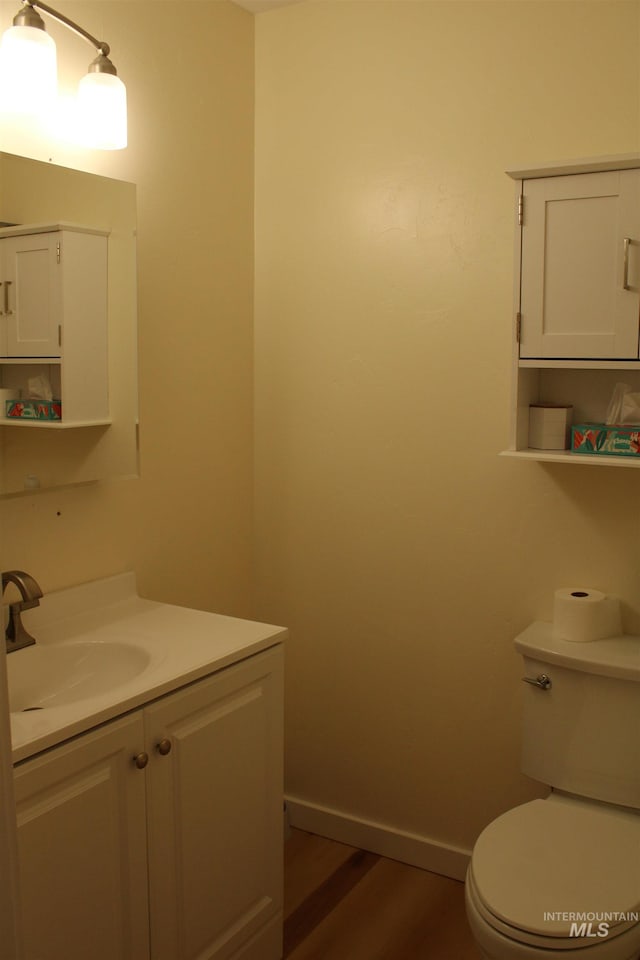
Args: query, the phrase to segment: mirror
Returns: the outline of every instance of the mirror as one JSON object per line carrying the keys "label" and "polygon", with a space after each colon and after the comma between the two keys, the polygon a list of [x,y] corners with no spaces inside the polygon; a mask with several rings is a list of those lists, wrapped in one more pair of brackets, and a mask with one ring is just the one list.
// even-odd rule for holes
{"label": "mirror", "polygon": [[[0,497],[67,485],[138,476],[137,303],[136,264],[136,185],[0,152],[0,222],[14,224],[74,224],[107,234],[107,281],[108,423],[76,427],[64,422],[64,396],[62,423],[15,421],[5,417],[4,401],[0,413]],[[45,375],[56,389],[61,369],[72,364],[63,347],[62,359],[48,364],[43,358],[32,363],[24,359],[0,359],[0,388],[9,392],[23,388],[30,378]],[[7,315],[1,315],[0,322],[7,324]]]}

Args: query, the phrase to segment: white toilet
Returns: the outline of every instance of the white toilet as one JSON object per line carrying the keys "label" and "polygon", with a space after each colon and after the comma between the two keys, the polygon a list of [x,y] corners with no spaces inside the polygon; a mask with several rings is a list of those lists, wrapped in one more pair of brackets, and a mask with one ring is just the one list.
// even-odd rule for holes
{"label": "white toilet", "polygon": [[493,960],[640,960],[640,637],[624,637],[580,643],[554,639],[550,623],[535,623],[515,640],[516,649],[524,656],[526,686],[523,722],[522,769],[527,775],[553,787],[548,799],[528,802],[501,815],[482,832],[474,848],[465,883],[467,917],[481,956]]}

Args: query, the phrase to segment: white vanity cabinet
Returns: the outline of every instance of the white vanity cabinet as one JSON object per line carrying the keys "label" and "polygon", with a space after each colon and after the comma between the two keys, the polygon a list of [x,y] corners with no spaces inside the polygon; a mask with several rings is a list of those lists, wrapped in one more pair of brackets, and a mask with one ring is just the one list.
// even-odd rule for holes
{"label": "white vanity cabinet", "polygon": [[167,695],[131,713],[16,766],[18,834],[28,960],[234,960],[279,960],[282,942],[282,647],[277,645]]}
{"label": "white vanity cabinet", "polygon": [[573,423],[603,422],[616,383],[624,382],[640,391],[640,154],[636,154],[508,171],[516,183],[517,218],[515,256],[512,419],[511,442],[506,454],[537,459],[639,467],[640,458],[576,455],[566,451],[529,449],[529,404],[550,404],[573,406]]}
{"label": "white vanity cabinet", "polygon": [[145,772],[137,769],[131,759],[142,748],[143,722],[139,713],[111,723],[27,761],[15,768],[15,782],[21,887],[26,960],[115,960],[137,960],[148,956],[147,851],[145,824]]}
{"label": "white vanity cabinet", "polygon": [[62,401],[62,421],[3,419],[3,424],[56,427],[109,422],[108,382],[108,306],[107,299],[108,237],[104,231],[67,224],[39,224],[0,228],[0,368],[3,387],[15,390],[17,396],[28,397],[28,379],[45,374],[52,387],[55,398]]}
{"label": "white vanity cabinet", "polygon": [[245,960],[277,960],[281,955],[283,818],[282,723],[282,650],[278,647],[240,663],[148,706],[144,712],[147,749],[151,758],[147,772],[151,954],[153,960],[198,960],[241,958]]}

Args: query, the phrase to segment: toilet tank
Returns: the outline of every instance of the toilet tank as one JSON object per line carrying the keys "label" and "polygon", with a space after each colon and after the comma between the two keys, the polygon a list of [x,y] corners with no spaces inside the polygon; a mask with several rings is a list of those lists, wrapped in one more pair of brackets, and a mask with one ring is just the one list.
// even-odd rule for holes
{"label": "toilet tank", "polygon": [[523,685],[522,769],[525,774],[552,787],[581,796],[640,809],[640,637],[627,636],[581,643],[552,638],[552,624],[539,622],[532,625],[513,641],[524,662],[524,678],[535,679],[544,674],[552,681],[548,689],[528,683]]}

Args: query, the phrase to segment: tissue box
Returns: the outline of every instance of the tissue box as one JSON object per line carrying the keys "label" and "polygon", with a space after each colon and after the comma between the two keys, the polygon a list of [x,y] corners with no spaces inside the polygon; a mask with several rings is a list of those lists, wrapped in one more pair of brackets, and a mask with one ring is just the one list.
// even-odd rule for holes
{"label": "tissue box", "polygon": [[581,454],[627,456],[636,457],[640,456],[640,424],[632,424],[610,425],[598,423],[575,424],[571,430],[571,452]]}
{"label": "tissue box", "polygon": [[55,421],[56,420],[61,420],[61,401],[57,400],[48,401],[34,400],[10,400],[6,402],[6,417],[9,419],[14,418],[21,419]]}

